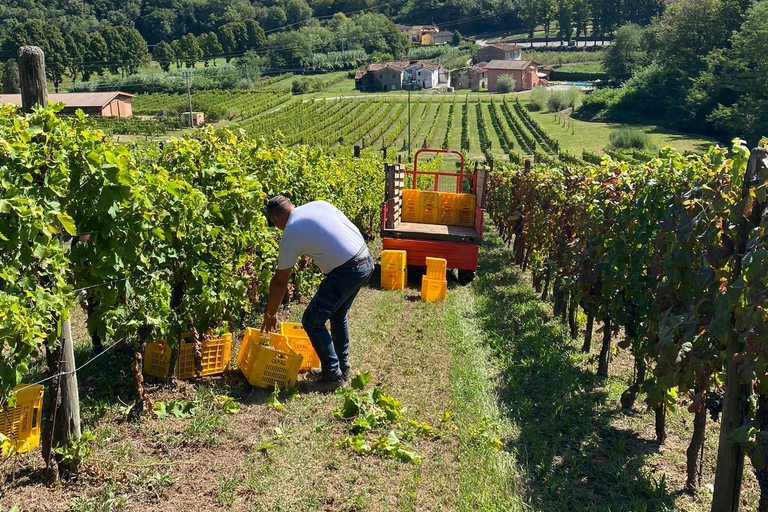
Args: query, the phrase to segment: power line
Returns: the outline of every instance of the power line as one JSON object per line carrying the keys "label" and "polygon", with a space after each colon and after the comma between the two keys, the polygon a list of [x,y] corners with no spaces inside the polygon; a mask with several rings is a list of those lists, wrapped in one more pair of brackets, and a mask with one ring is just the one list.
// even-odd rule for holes
{"label": "power line", "polygon": [[16,389],[12,392],[16,393],[44,383],[57,377],[71,375],[81,370],[91,364],[97,359],[101,357],[118,344],[126,340],[128,337],[124,337],[107,347],[101,352],[87,361],[79,367],[69,372],[61,372],[50,376],[34,383],[26,385],[19,389]]}

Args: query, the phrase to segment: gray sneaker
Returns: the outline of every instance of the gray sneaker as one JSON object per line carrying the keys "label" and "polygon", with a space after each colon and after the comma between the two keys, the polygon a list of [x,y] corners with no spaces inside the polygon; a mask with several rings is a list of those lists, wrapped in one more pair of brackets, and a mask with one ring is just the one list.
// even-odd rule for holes
{"label": "gray sneaker", "polygon": [[299,386],[299,390],[306,393],[327,393],[335,390],[344,385],[344,381],[343,376],[335,377],[322,376],[321,378],[313,381],[302,381]]}
{"label": "gray sneaker", "polygon": [[[352,377],[352,371],[351,366],[347,366],[342,368],[342,376],[344,381],[350,381]],[[318,377],[322,377],[322,368],[318,367],[314,367],[309,370],[312,376]]]}

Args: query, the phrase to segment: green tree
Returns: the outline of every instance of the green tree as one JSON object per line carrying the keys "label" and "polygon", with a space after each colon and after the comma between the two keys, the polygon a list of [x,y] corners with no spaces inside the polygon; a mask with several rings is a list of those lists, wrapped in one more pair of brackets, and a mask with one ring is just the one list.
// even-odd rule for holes
{"label": "green tree", "polygon": [[143,16],[141,22],[142,34],[150,44],[155,44],[170,39],[174,32],[174,25],[176,18],[176,14],[173,9],[165,8],[156,8]]}
{"label": "green tree", "polygon": [[657,60],[671,72],[680,72],[688,76],[693,76],[705,66],[704,59],[712,50],[726,44],[730,35],[727,31],[726,22],[723,16],[723,4],[721,0],[678,0],[669,6],[661,18],[660,23]]}
{"label": "green tree", "polygon": [[163,71],[168,72],[170,69],[170,65],[175,61],[175,54],[171,46],[166,41],[162,41],[154,47],[152,55],[153,59],[157,61]]}
{"label": "green tree", "polygon": [[223,49],[228,53],[236,53],[245,52],[248,48],[249,43],[247,27],[244,22],[235,22],[222,26],[222,30],[225,26],[232,31],[232,38],[234,42],[234,46],[225,46],[223,42],[221,41]]}
{"label": "green tree", "polygon": [[460,45],[462,40],[462,36],[460,32],[457,30],[455,30],[452,37],[452,45],[454,46],[458,46]]}
{"label": "green tree", "polygon": [[171,42],[171,47],[174,53],[175,59],[175,63],[177,68],[181,68],[183,57],[180,38]]}
{"label": "green tree", "polygon": [[203,56],[203,52],[198,43],[197,39],[192,33],[182,36],[179,46],[181,54],[181,58],[187,68],[193,68],[197,62],[201,60]]}
{"label": "green tree", "polygon": [[77,80],[78,75],[84,75],[85,62],[87,57],[89,42],[89,36],[87,32],[80,28],[76,28],[69,33],[65,38],[66,45],[69,56],[69,74],[73,81]]}
{"label": "green tree", "polygon": [[106,42],[103,37],[99,32],[88,33],[88,42],[87,49],[85,53],[83,69],[83,81],[89,81],[91,74],[101,74],[105,68],[105,63],[108,53],[108,48]]}
{"label": "green tree", "polygon": [[535,29],[541,22],[542,18],[541,13],[541,6],[538,0],[521,0],[520,4],[520,8],[518,12],[518,18],[522,26],[527,29],[529,38],[533,38]]}
{"label": "green tree", "polygon": [[301,31],[285,31],[270,34],[268,38],[268,49],[272,67],[302,67],[311,60],[313,49],[310,42]]}
{"label": "green tree", "polygon": [[42,49],[45,53],[46,59],[46,74],[48,78],[54,85],[55,92],[58,92],[59,86],[63,80],[68,68],[70,58],[67,49],[66,41],[57,26],[46,22],[45,27],[47,37]]}
{"label": "green tree", "polygon": [[106,44],[107,50],[106,68],[113,74],[117,74],[121,66],[120,58],[126,53],[125,45],[117,28],[112,26],[108,26],[101,33]]}
{"label": "green tree", "polygon": [[622,82],[630,78],[636,70],[648,64],[649,60],[647,49],[644,43],[644,32],[642,28],[634,24],[628,24],[619,28],[615,33],[614,41],[605,51],[602,66],[614,82]]}
{"label": "green tree", "polygon": [[202,51],[202,56],[205,67],[208,67],[210,61],[213,60],[215,65],[215,56],[222,53],[222,47],[218,40],[218,38],[214,32],[201,34],[198,38],[198,43]]}
{"label": "green tree", "polygon": [[498,78],[497,84],[497,93],[504,94],[514,92],[516,84],[515,79],[510,75],[503,75]]}
{"label": "green tree", "polygon": [[249,82],[255,82],[261,75],[264,60],[253,50],[248,50],[244,55],[235,61],[235,65],[241,72],[243,77]]}
{"label": "green tree", "polygon": [[226,56],[226,62],[229,63],[232,58],[232,54],[237,51],[237,41],[231,26],[223,25],[218,30],[218,39]]}
{"label": "green tree", "polygon": [[561,40],[570,40],[574,27],[574,0],[559,0],[556,6],[557,12],[556,17],[558,24],[558,35]]}
{"label": "green tree", "polygon": [[3,67],[2,78],[1,82],[2,88],[2,92],[6,94],[16,94],[20,92],[19,83],[19,70],[18,65],[15,59],[9,59]]}
{"label": "green tree", "polygon": [[120,57],[123,74],[131,75],[136,73],[139,67],[146,63],[149,58],[146,42],[136,28],[122,26],[118,28],[123,45],[123,52]]}
{"label": "green tree", "polygon": [[267,40],[264,31],[258,23],[254,20],[247,20],[244,22],[247,36],[247,47],[258,52],[263,50],[266,46]]}
{"label": "green tree", "polygon": [[589,5],[588,0],[573,0],[573,19],[576,37],[582,36],[587,37],[587,26],[589,22]]}
{"label": "green tree", "polygon": [[687,97],[687,104],[696,122],[704,121],[712,124],[719,132],[731,137],[745,138],[751,146],[756,144],[763,135],[768,134],[768,0],[760,0],[749,9],[744,22],[731,38],[729,49],[713,51],[707,58],[707,68],[696,80]]}
{"label": "green tree", "polygon": [[312,10],[305,0],[288,0],[282,5],[285,12],[287,24],[295,24],[309,20],[312,16]]}

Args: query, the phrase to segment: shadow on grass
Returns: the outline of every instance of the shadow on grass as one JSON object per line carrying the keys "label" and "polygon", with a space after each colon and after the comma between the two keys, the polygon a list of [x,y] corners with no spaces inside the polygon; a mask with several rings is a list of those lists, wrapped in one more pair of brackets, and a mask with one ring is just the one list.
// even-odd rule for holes
{"label": "shadow on grass", "polygon": [[497,391],[510,420],[519,430],[518,436],[509,443],[508,449],[515,454],[528,480],[527,497],[537,511],[651,511],[672,509],[673,502],[663,478],[655,478],[644,464],[647,456],[659,450],[657,444],[639,438],[635,432],[615,428],[610,424],[613,417],[623,414],[600,387],[604,383],[593,372],[583,369],[584,356],[571,346],[566,328],[553,320],[549,309],[523,279],[518,268],[512,267],[510,254],[496,234],[489,232],[480,254],[480,271],[474,285],[478,298],[477,314],[490,345],[501,363],[503,375]]}

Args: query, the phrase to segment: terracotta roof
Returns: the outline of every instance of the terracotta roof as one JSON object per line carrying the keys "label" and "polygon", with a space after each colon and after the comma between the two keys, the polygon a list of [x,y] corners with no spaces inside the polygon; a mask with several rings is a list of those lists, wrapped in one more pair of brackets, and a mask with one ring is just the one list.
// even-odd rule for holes
{"label": "terracotta roof", "polygon": [[453,36],[453,32],[447,31],[440,31],[436,33],[435,32],[434,36]]}
{"label": "terracotta roof", "polygon": [[493,70],[524,70],[533,65],[538,66],[536,62],[531,61],[519,60],[492,60],[483,66],[486,70],[490,69]]}
{"label": "terracotta roof", "polygon": [[387,62],[385,66],[382,67],[392,69],[398,71],[402,71],[411,64],[410,63],[409,61],[390,61],[392,62]]}
{"label": "terracotta roof", "polygon": [[389,68],[402,71],[411,64],[411,61],[387,61],[389,62],[373,63],[367,67],[367,71],[378,71],[385,68]]}
{"label": "terracotta roof", "polygon": [[518,49],[522,49],[523,47],[519,45],[510,43],[494,43],[489,45],[487,46],[489,46],[497,48],[506,51],[510,51]]}
{"label": "terracotta roof", "polygon": [[[134,95],[117,91],[110,92],[94,92],[72,93],[48,94],[48,100],[55,103],[62,102],[69,108],[87,107],[104,107],[118,96],[122,96],[128,98],[133,98]],[[7,103],[12,103],[20,106],[22,102],[20,94],[0,94],[0,104]]]}
{"label": "terracotta roof", "polygon": [[358,69],[360,70],[356,70],[354,78],[357,80],[361,79],[367,72],[366,70]]}

